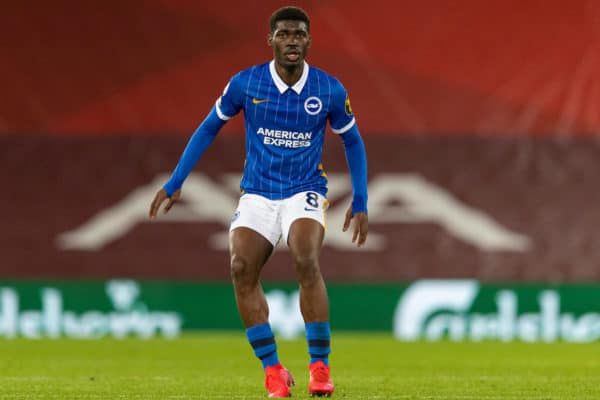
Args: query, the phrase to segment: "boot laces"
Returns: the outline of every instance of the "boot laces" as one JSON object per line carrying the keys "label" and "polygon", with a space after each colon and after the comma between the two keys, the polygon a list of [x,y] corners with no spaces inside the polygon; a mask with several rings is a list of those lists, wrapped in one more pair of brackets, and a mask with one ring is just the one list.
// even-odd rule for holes
{"label": "boot laces", "polygon": [[312,370],[312,373],[313,379],[319,382],[328,382],[329,380],[329,374],[327,368],[323,366],[318,366]]}

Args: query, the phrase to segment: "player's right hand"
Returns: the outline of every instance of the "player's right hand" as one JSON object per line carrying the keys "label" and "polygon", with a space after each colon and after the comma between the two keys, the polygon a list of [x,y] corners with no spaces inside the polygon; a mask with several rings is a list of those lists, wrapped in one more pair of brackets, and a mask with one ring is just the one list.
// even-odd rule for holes
{"label": "player's right hand", "polygon": [[156,194],[151,204],[149,214],[150,219],[155,219],[158,215],[161,204],[163,203],[165,199],[169,200],[164,208],[165,215],[171,208],[179,199],[181,195],[181,189],[176,191],[169,197],[163,187]]}

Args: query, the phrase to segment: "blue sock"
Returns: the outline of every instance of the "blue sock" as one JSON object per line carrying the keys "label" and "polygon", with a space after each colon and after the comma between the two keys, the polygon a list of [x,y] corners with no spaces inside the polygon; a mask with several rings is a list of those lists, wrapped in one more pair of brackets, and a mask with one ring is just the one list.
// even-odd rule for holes
{"label": "blue sock", "polygon": [[317,361],[323,361],[325,365],[329,365],[328,356],[331,351],[330,346],[330,327],[329,322],[313,322],[305,324],[306,330],[306,335],[308,343],[308,349],[310,357],[310,362],[311,364]]}
{"label": "blue sock", "polygon": [[276,348],[276,344],[274,338],[270,325],[267,323],[260,325],[254,326],[246,329],[247,338],[254,350],[255,355],[260,359],[264,368],[271,366],[277,365],[279,361]]}

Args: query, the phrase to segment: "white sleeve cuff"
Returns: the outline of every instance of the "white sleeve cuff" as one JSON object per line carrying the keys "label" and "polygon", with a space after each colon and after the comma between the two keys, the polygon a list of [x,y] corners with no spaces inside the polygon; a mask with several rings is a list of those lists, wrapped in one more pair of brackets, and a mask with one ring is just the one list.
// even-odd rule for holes
{"label": "white sleeve cuff", "polygon": [[227,121],[232,118],[231,117],[224,114],[222,112],[220,108],[220,105],[221,99],[219,96],[219,98],[216,102],[215,107],[217,114],[220,119],[224,121]]}
{"label": "white sleeve cuff", "polygon": [[339,129],[336,129],[332,127],[332,131],[337,134],[342,134],[346,132],[350,129],[355,125],[355,118],[353,117],[351,121],[346,125],[343,127]]}

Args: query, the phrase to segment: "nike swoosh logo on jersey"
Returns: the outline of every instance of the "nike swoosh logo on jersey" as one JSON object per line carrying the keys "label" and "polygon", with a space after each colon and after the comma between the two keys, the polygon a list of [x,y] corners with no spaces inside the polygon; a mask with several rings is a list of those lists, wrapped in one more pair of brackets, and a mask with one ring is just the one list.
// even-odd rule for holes
{"label": "nike swoosh logo on jersey", "polygon": [[259,99],[253,98],[252,100],[253,104],[259,104],[261,103],[268,102],[268,99]]}
{"label": "nike swoosh logo on jersey", "polygon": [[317,209],[311,208],[309,208],[305,207],[304,210],[307,211],[317,211]]}

